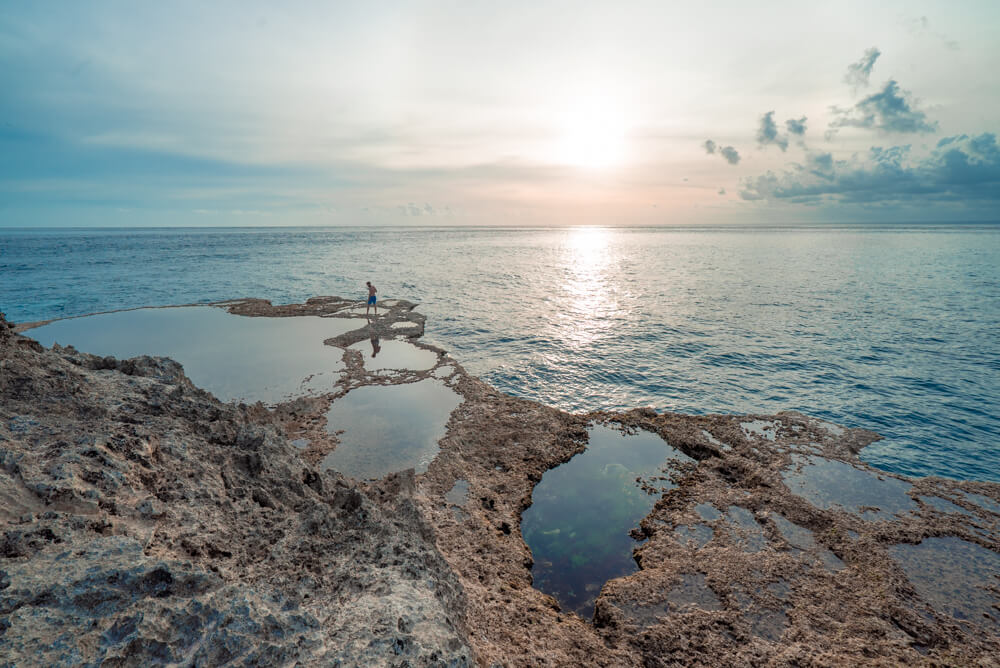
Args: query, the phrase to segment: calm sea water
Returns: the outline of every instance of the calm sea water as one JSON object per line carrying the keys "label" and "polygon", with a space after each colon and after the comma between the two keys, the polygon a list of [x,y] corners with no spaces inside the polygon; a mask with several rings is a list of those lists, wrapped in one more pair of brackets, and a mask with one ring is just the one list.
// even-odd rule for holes
{"label": "calm sea water", "polygon": [[871,464],[899,473],[1000,481],[1000,226],[635,229],[364,229],[0,230],[0,307],[14,322],[47,319],[136,306],[196,303],[253,295],[284,303],[322,294],[364,298],[366,279],[377,285],[381,296],[414,300],[428,317],[427,339],[449,350],[472,372],[504,391],[574,411],[645,406],[688,413],[770,413],[789,408],[850,426],[869,428],[887,437],[861,454]]}

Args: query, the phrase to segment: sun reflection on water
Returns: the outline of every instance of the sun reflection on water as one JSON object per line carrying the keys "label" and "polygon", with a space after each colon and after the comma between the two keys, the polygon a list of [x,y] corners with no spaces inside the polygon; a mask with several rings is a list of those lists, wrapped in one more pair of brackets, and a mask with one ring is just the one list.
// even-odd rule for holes
{"label": "sun reflection on water", "polygon": [[613,251],[609,246],[611,236],[606,228],[595,227],[570,228],[564,249],[562,274],[565,280],[561,286],[561,312],[556,324],[559,331],[557,335],[569,348],[576,349],[590,345],[608,333],[619,313],[619,308],[611,275],[614,271]]}

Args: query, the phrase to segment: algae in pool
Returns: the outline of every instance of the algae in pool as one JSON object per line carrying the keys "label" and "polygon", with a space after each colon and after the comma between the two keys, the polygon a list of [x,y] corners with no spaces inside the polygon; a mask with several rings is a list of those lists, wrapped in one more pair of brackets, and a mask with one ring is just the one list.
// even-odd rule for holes
{"label": "algae in pool", "polygon": [[425,471],[438,451],[438,440],[443,437],[450,414],[463,401],[459,395],[439,381],[428,379],[416,383],[382,386],[366,386],[353,390],[335,402],[327,414],[327,429],[332,433],[343,429],[338,447],[323,459],[321,468],[336,470],[354,478],[373,479],[413,467],[418,473]]}
{"label": "algae in pool", "polygon": [[[533,491],[533,504],[522,515],[522,534],[533,555],[533,573],[534,587],[555,597],[565,609],[575,611],[586,619],[592,616],[594,603],[604,582],[636,571],[632,553],[634,542],[628,533],[651,509],[658,497],[642,491],[635,478],[655,475],[671,460],[692,461],[655,434],[642,432],[631,436],[604,426],[594,426],[590,431],[587,450],[575,456],[568,462],[546,472]],[[663,489],[674,487],[669,482],[662,482]]]}

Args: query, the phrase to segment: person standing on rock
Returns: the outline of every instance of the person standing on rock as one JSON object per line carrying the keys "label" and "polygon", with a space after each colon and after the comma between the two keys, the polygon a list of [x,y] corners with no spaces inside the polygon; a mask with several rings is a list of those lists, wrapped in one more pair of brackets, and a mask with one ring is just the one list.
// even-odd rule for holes
{"label": "person standing on rock", "polygon": [[377,317],[376,289],[369,280],[366,283],[368,290],[368,297],[366,309],[366,318],[368,315],[370,310],[374,305],[374,312],[376,319]]}

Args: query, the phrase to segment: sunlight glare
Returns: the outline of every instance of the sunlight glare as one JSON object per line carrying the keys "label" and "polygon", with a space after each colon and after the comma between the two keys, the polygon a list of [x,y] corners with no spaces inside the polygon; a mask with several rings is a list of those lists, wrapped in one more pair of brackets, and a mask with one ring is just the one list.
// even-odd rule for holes
{"label": "sunlight glare", "polygon": [[557,159],[561,162],[580,167],[595,169],[613,167],[621,164],[625,156],[625,142],[626,130],[624,116],[616,106],[600,100],[589,100],[578,104],[561,120],[562,128],[561,138],[557,152]]}
{"label": "sunlight glare", "polygon": [[560,329],[560,335],[568,349],[577,349],[593,344],[613,329],[618,307],[610,286],[608,274],[610,257],[608,247],[610,236],[606,229],[597,227],[581,227],[568,230],[565,281],[561,287],[567,307],[564,313],[565,323]]}

